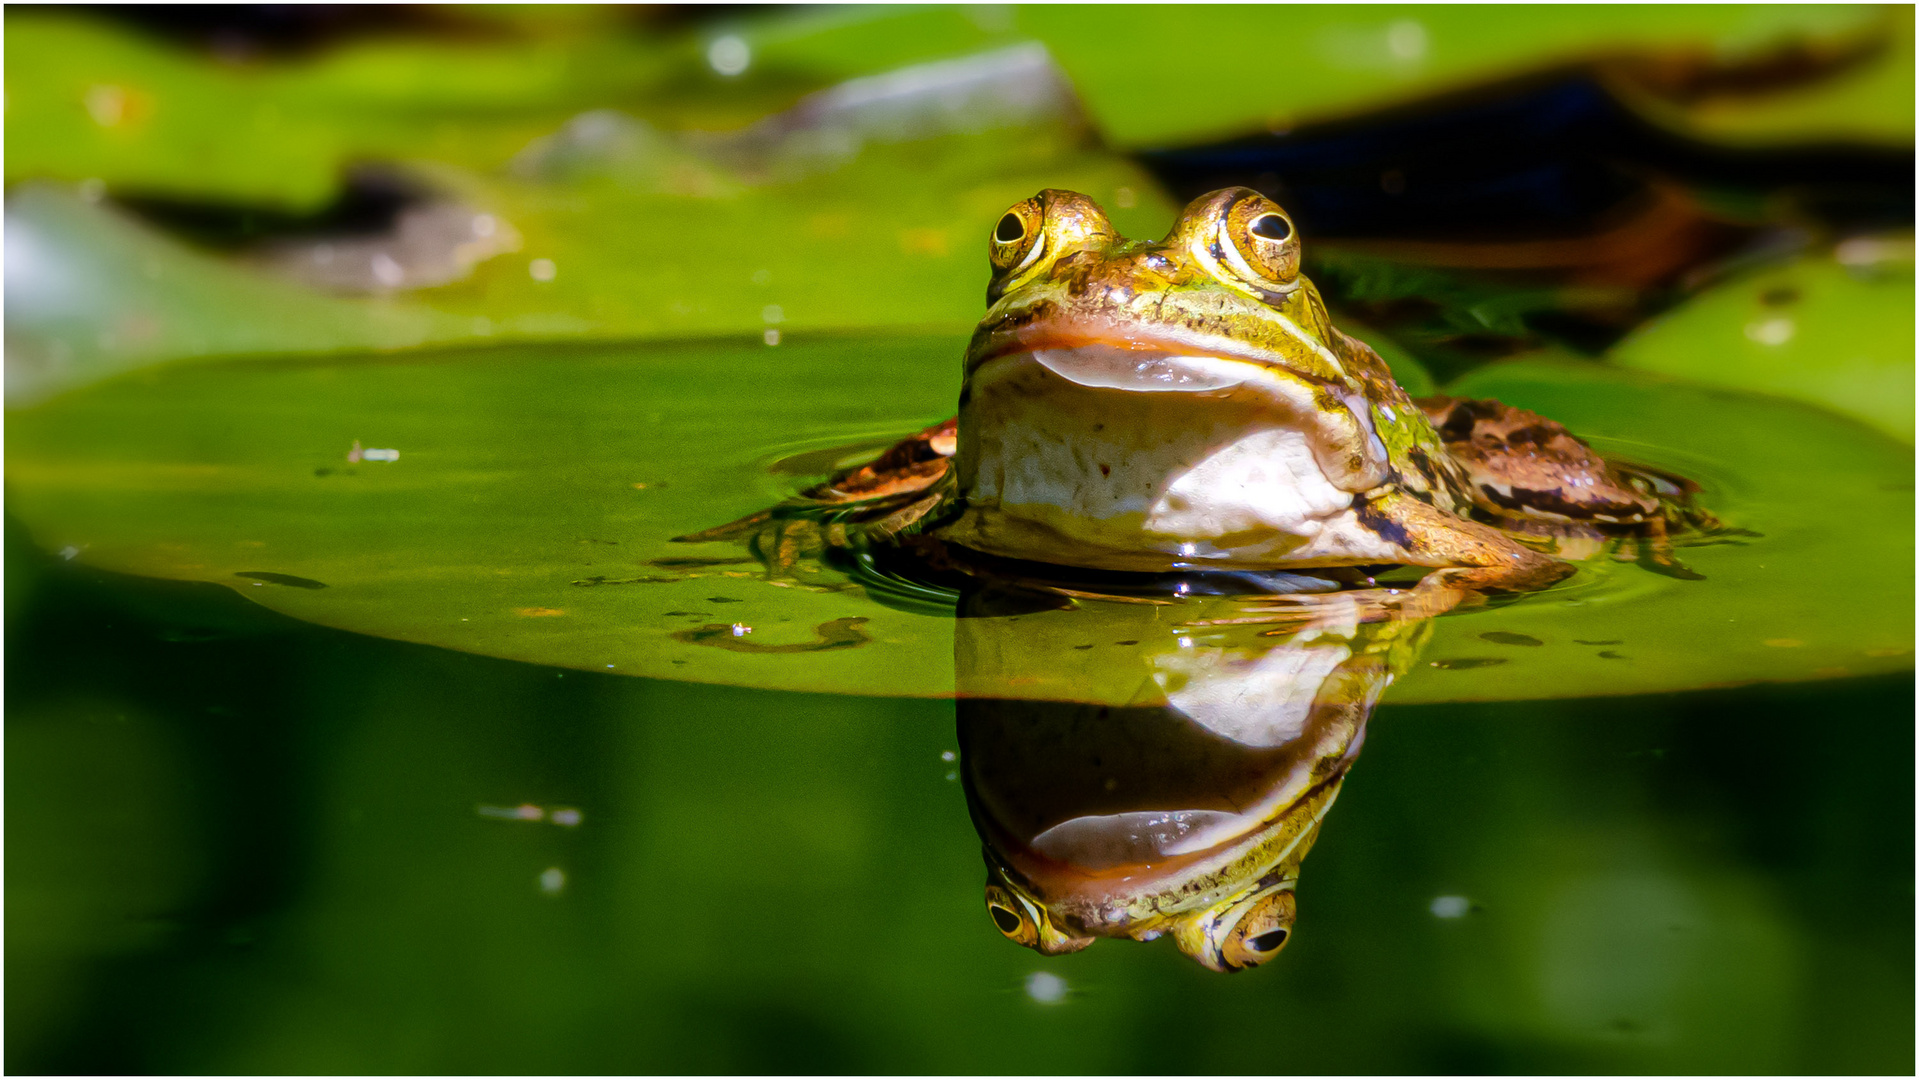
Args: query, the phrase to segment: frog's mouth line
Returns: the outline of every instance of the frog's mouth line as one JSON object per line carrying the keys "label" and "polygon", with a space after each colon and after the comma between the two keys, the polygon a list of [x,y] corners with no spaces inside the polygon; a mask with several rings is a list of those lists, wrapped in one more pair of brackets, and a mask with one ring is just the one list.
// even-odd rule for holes
{"label": "frog's mouth line", "polygon": [[989,351],[974,350],[966,365],[969,377],[983,367],[1031,356],[1063,377],[1084,385],[1143,391],[1222,389],[1254,380],[1282,378],[1314,386],[1327,385],[1314,375],[1293,370],[1278,358],[1247,350],[1241,344],[1211,335],[1159,335],[1112,340],[1089,335],[1052,333],[1003,335]]}
{"label": "frog's mouth line", "polygon": [[1258,379],[1264,372],[1260,367],[1243,360],[1117,348],[1103,345],[1085,345],[1074,348],[1039,349],[1023,354],[1059,376],[1082,386],[1149,392],[1202,392],[1228,389]]}

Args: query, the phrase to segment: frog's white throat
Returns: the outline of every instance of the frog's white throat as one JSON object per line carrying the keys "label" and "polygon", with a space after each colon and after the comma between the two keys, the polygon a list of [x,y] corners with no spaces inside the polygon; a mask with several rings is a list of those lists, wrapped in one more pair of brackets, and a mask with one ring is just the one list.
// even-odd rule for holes
{"label": "frog's white throat", "polygon": [[1246,360],[1092,345],[1004,355],[983,363],[971,374],[962,404],[956,464],[965,510],[944,534],[954,541],[994,554],[1118,570],[1160,570],[1182,566],[1261,566],[1395,561],[1397,551],[1356,519],[1355,496],[1380,484],[1387,475],[1386,456],[1364,399],[1334,392],[1281,369]]}

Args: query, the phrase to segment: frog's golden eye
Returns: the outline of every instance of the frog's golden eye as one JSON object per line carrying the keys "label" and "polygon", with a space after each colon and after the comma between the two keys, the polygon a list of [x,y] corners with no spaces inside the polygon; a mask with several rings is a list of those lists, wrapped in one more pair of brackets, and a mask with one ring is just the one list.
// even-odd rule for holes
{"label": "frog's golden eye", "polygon": [[1297,233],[1290,219],[1278,205],[1262,196],[1254,195],[1232,204],[1221,226],[1229,243],[1222,245],[1226,263],[1251,284],[1267,289],[1291,286],[1298,274],[1300,251]]}
{"label": "frog's golden eye", "polygon": [[1024,946],[1037,948],[1040,940],[1040,930],[1038,924],[1021,900],[1006,889],[994,884],[989,884],[986,889],[986,901],[988,912],[996,926],[1003,935]]}
{"label": "frog's golden eye", "polygon": [[1269,240],[1282,242],[1290,238],[1292,230],[1291,225],[1283,216],[1277,213],[1268,213],[1254,220],[1250,228],[1253,235]]}
{"label": "frog's golden eye", "polygon": [[1034,198],[1015,205],[999,219],[990,238],[989,257],[996,276],[1015,274],[1031,265],[1041,257],[1046,243],[1042,227],[1044,215],[1040,199]]}

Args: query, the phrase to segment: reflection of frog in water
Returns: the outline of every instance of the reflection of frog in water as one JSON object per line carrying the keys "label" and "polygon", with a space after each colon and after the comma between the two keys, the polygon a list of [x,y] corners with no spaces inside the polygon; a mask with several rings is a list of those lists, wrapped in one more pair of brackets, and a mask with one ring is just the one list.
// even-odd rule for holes
{"label": "reflection of frog in water", "polygon": [[1333,327],[1314,285],[1299,274],[1300,240],[1282,208],[1248,188],[1215,191],[1188,206],[1164,241],[1152,243],[1122,239],[1091,199],[1051,189],[1010,209],[992,233],[990,306],[967,351],[959,415],[777,508],[682,540],[748,537],[776,569],[848,536],[930,538],[964,552],[1111,571],[1142,571],[1402,565],[1433,570],[1394,605],[1425,614],[1446,609],[1473,592],[1536,590],[1571,572],[1555,555],[1582,556],[1613,536],[1647,544],[1653,564],[1671,568],[1667,530],[1706,519],[1686,504],[1693,487],[1682,480],[1605,461],[1553,421],[1491,401],[1408,398],[1375,352]]}
{"label": "reflection of frog in water", "polygon": [[1275,956],[1293,933],[1299,870],[1363,742],[1367,720],[1386,686],[1412,662],[1431,624],[1422,618],[1361,622],[1358,604],[1348,597],[1346,618],[1281,637],[1241,625],[1230,615],[1239,601],[1214,598],[1161,606],[1094,601],[1049,611],[996,616],[977,593],[963,600],[956,641],[959,743],[968,806],[985,848],[988,913],[1004,936],[1048,955],[1076,951],[1100,936],[1146,940],[1169,934],[1181,950],[1211,969],[1234,972]]}

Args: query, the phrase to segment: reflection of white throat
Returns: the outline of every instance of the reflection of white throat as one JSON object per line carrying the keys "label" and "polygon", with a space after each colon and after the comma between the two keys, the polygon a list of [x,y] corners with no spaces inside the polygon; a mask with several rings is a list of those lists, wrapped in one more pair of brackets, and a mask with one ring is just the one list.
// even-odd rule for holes
{"label": "reflection of white throat", "polygon": [[1156,678],[1163,683],[1184,683],[1166,694],[1170,706],[1215,734],[1251,748],[1277,748],[1302,736],[1323,682],[1352,655],[1345,645],[1327,643],[1315,646],[1273,648],[1248,663],[1221,649],[1195,649],[1155,656]]}

